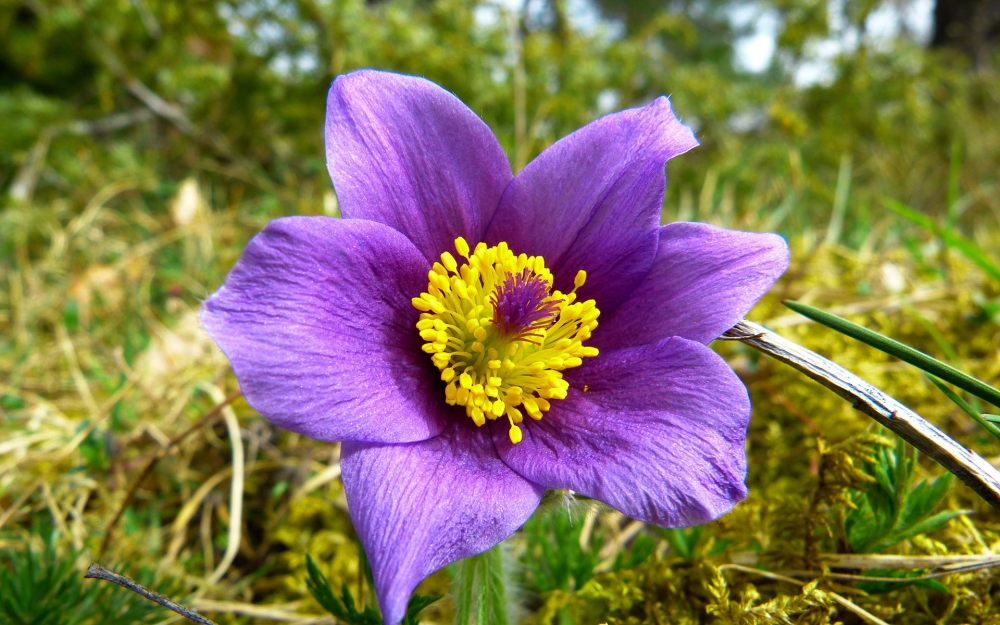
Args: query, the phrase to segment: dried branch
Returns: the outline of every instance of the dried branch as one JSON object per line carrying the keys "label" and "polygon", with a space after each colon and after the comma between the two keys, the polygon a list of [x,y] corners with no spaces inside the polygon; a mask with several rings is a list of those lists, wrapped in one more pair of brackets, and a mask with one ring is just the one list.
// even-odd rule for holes
{"label": "dried branch", "polygon": [[910,444],[931,457],[971,488],[995,509],[1000,510],[1000,471],[980,456],[957,442],[928,421],[899,402],[842,367],[795,343],[757,324],[744,320],[722,335],[724,339],[737,340],[795,368],[850,402],[854,408],[866,414]]}
{"label": "dried branch", "polygon": [[84,577],[90,579],[99,579],[111,582],[138,594],[143,597],[167,608],[191,621],[204,625],[217,625],[216,623],[179,604],[164,596],[150,590],[131,579],[108,570],[96,563],[91,563]]}
{"label": "dried branch", "polygon": [[54,128],[43,131],[28,155],[24,163],[19,169],[9,190],[9,197],[16,203],[25,203],[32,195],[53,137],[55,133]]}
{"label": "dried branch", "polygon": [[53,139],[60,135],[90,135],[115,131],[153,119],[153,113],[145,109],[134,109],[134,110],[117,113],[93,120],[77,120],[51,126],[43,131],[29,153],[27,158],[18,171],[8,193],[10,198],[16,203],[23,203],[30,199],[34,190],[45,163],[46,158]]}
{"label": "dried branch", "polygon": [[933,571],[965,571],[970,567],[984,567],[991,568],[1000,567],[1000,556],[993,554],[972,555],[958,554],[928,556],[916,555],[882,554],[823,554],[824,563],[832,569],[859,569],[863,570],[880,569],[925,569]]}
{"label": "dried branch", "polygon": [[111,114],[104,117],[91,120],[78,120],[67,123],[60,127],[60,132],[73,135],[87,135],[107,133],[122,129],[154,119],[154,114],[147,109],[141,108]]}

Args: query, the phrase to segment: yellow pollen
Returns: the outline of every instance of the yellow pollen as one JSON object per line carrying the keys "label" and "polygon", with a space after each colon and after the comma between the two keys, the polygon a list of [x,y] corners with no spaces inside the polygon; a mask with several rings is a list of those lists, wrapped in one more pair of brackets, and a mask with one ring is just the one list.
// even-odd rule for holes
{"label": "yellow pollen", "polygon": [[[594,300],[578,301],[576,291],[586,282],[586,272],[581,270],[575,275],[573,291],[567,294],[552,290],[553,277],[541,256],[516,255],[504,242],[490,248],[481,242],[473,248],[460,236],[454,243],[459,258],[446,251],[428,273],[428,290],[412,300],[413,306],[422,313],[416,327],[424,343],[423,348],[441,372],[447,404],[465,407],[467,416],[478,426],[505,416],[510,424],[509,437],[513,444],[521,442],[524,414],[537,421],[551,408],[550,400],[566,399],[570,384],[563,379],[562,371],[580,366],[584,358],[598,356],[598,349],[583,345],[598,325],[599,311]],[[510,316],[497,315],[499,298],[529,283],[541,296],[528,299],[533,313],[525,327],[511,328]]]}

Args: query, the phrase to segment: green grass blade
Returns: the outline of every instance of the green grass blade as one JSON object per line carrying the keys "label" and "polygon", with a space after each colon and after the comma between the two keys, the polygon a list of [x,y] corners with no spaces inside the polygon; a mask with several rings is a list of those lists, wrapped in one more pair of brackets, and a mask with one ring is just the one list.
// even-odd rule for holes
{"label": "green grass blade", "polygon": [[953,228],[957,222],[958,218],[958,208],[960,192],[960,188],[962,161],[962,146],[960,138],[956,137],[952,139],[949,169],[949,177],[947,199],[948,228]]}
{"label": "green grass blade", "polygon": [[792,301],[785,301],[785,305],[792,310],[815,321],[900,359],[960,388],[1000,408],[1000,391],[977,379],[918,350],[833,314],[807,305]]}
{"label": "green grass blade", "polygon": [[912,309],[907,310],[911,315],[931,337],[948,360],[956,364],[960,360],[960,356],[955,349],[940,330],[926,318],[917,311]]}
{"label": "green grass blade", "polygon": [[900,202],[889,199],[884,199],[885,206],[890,210],[906,220],[939,236],[947,246],[956,250],[980,268],[994,279],[1000,282],[1000,268],[974,243],[948,229],[944,228],[925,215]]}
{"label": "green grass blade", "polygon": [[667,542],[673,552],[682,558],[687,559],[692,559],[694,554],[694,544],[697,540],[697,537],[690,541],[686,530],[679,528],[658,528],[659,532]]}
{"label": "green grass blade", "polygon": [[850,192],[853,161],[849,153],[844,153],[842,156],[836,186],[832,213],[825,239],[825,244],[834,245],[838,243],[843,229],[844,219],[848,203]]}
{"label": "green grass blade", "polygon": [[994,424],[989,421],[971,405],[965,401],[953,391],[933,376],[927,376],[947,397],[974,420],[995,438],[1000,442],[1000,429]]}

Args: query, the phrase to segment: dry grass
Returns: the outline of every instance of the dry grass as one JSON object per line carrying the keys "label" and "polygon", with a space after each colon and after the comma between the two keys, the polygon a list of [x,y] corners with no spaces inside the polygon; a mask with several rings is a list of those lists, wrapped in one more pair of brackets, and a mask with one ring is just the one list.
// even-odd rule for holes
{"label": "dry grass", "polygon": [[[222,622],[326,622],[304,586],[305,553],[321,561],[335,588],[346,582],[357,594],[361,578],[357,549],[339,479],[339,448],[275,429],[237,396],[221,409],[212,410],[238,389],[226,360],[198,326],[198,302],[219,284],[247,240],[267,220],[243,205],[207,201],[207,192],[191,179],[168,201],[152,199],[136,181],[109,183],[78,211],[61,201],[46,206],[12,205],[0,212],[0,226],[11,254],[0,266],[0,548],[29,544],[41,549],[43,531],[54,528],[66,553],[76,553],[80,570],[95,559],[149,566],[188,588],[187,602]],[[853,369],[997,462],[999,451],[914,370],[790,314],[776,302],[788,296],[847,314],[955,363],[991,383],[1000,380],[1000,325],[974,319],[980,299],[998,298],[1000,290],[966,262],[923,239],[923,261],[889,235],[876,236],[859,251],[816,244],[820,237],[806,232],[793,242],[794,268],[751,316]],[[806,489],[816,470],[817,437],[837,442],[870,427],[865,418],[795,373],[733,346],[722,348],[749,385],[756,405],[750,439],[752,497],[711,530],[719,541],[731,541],[712,557],[720,564],[750,550],[767,551],[782,543],[774,525],[775,503]],[[979,512],[953,522],[941,535],[916,537],[899,548],[908,557],[992,554],[1000,551],[1000,518],[963,487],[956,487],[947,505]],[[883,619],[903,603],[913,616],[926,604],[926,623],[973,608],[972,589],[992,589],[992,573],[967,574],[953,579],[954,601],[941,609],[936,597],[851,597]],[[617,534],[599,555],[608,564],[644,527],[603,512],[598,524]],[[429,591],[445,591],[448,576],[441,572],[426,583]],[[428,611],[429,621],[448,621],[448,604]],[[979,240],[997,242],[996,229],[977,233]],[[762,224],[736,220],[729,225],[758,230]],[[923,463],[924,474],[939,474],[938,466]],[[730,579],[730,584],[745,590],[747,579]]]}

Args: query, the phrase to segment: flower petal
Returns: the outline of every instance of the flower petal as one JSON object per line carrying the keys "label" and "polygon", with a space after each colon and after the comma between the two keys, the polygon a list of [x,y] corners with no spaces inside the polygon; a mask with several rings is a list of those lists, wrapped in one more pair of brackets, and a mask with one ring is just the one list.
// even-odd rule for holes
{"label": "flower petal", "polygon": [[569,489],[599,500],[633,518],[661,526],[682,527],[708,522],[727,512],[745,496],[746,457],[744,446],[751,408],[745,387],[721,357],[700,343],[674,337],[654,344],[605,352],[565,374],[571,386],[567,399],[553,401],[551,410],[540,420],[522,424],[523,440],[515,445],[509,442],[506,424],[493,425],[494,442],[505,463],[530,481],[552,488]]}
{"label": "flower petal", "polygon": [[432,263],[444,251],[453,249],[455,237],[463,236],[474,245],[482,236],[512,175],[508,160],[489,127],[454,95],[424,78],[363,69],[337,78],[329,92],[325,135],[328,167],[344,217],[376,220],[404,233]]}
{"label": "flower petal", "polygon": [[507,242],[513,251],[544,256],[554,273],[556,288],[571,290],[577,270],[585,269],[590,277],[580,292],[583,298],[596,298],[599,309],[609,312],[618,306],[651,268],[657,247],[657,232],[666,182],[665,161],[698,145],[692,132],[675,118],[667,99],[661,97],[644,108],[622,111],[597,120],[552,145],[526,167],[508,187],[487,232],[487,243]]}
{"label": "flower petal", "polygon": [[600,348],[628,347],[657,341],[670,336],[678,336],[707,344],[735,325],[771,287],[789,266],[789,251],[784,239],[777,235],[732,231],[705,224],[678,222],[661,227],[657,258],[651,271],[621,307],[608,316],[603,316],[590,344]]}
{"label": "flower petal", "polygon": [[404,615],[411,593],[423,578],[451,562],[488,550],[515,532],[530,516],[541,501],[544,489],[524,479],[508,468],[498,457],[487,428],[476,428],[469,419],[456,411],[449,426],[440,436],[423,442],[404,445],[343,444],[341,461],[344,485],[352,521],[370,560],[377,595],[386,625],[398,623]]}
{"label": "flower petal", "polygon": [[445,424],[433,406],[443,402],[436,373],[422,350],[415,325],[419,317],[409,300],[426,287],[429,263],[405,236],[382,224],[361,220],[341,220],[323,217],[293,217],[275,220],[251,241],[221,288],[205,302],[201,317],[204,327],[229,358],[247,401],[274,424],[316,439],[329,441],[412,442],[437,435]]}

